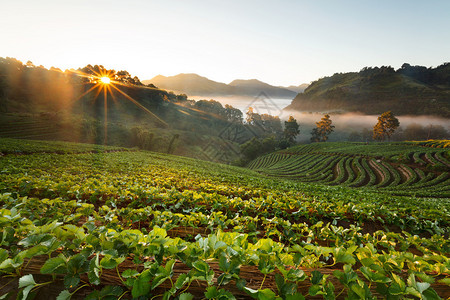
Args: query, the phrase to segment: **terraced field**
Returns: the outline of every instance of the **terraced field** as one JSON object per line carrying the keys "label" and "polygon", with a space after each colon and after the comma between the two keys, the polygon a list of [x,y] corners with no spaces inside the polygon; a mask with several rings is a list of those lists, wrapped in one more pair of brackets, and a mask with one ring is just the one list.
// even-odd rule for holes
{"label": "terraced field", "polygon": [[415,142],[366,144],[362,143],[319,143],[295,147],[263,156],[251,162],[247,167],[267,176],[290,179],[301,181],[353,187],[354,188],[361,187],[385,191],[398,195],[413,195],[423,197],[450,197],[450,153],[449,148],[444,148],[448,141],[428,143]]}

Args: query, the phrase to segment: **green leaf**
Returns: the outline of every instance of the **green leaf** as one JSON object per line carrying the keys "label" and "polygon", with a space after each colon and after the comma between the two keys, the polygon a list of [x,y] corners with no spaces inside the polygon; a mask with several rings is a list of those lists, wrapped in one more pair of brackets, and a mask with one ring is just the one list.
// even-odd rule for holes
{"label": "green leaf", "polygon": [[222,273],[217,279],[217,284],[220,285],[224,285],[228,284],[231,280],[232,279],[232,275],[227,273]]}
{"label": "green leaf", "polygon": [[30,286],[35,286],[36,284],[35,279],[34,281],[33,275],[30,274],[22,276],[19,280],[19,288],[21,288],[26,287],[32,285]]}
{"label": "green leaf", "polygon": [[102,258],[100,262],[100,266],[106,269],[113,269],[125,260],[125,257],[114,257],[108,254]]}
{"label": "green leaf", "polygon": [[421,294],[427,289],[430,287],[430,283],[424,282],[417,282],[417,289]]}
{"label": "green leaf", "polygon": [[88,269],[89,264],[85,256],[79,253],[71,257],[67,263],[67,268],[70,273],[74,274],[83,273],[89,270]]}
{"label": "green leaf", "polygon": [[335,248],[330,251],[334,254],[334,259],[336,263],[341,263],[353,265],[356,261],[353,254],[356,248],[355,247],[351,247],[347,249],[340,247],[339,248]]}
{"label": "green leaf", "polygon": [[214,286],[209,286],[211,287],[207,287],[205,293],[204,293],[206,298],[208,299],[212,299],[218,296],[217,288]]}
{"label": "green leaf", "polygon": [[132,296],[135,298],[146,295],[150,292],[151,287],[150,283],[151,277],[150,270],[144,270],[138,277],[138,278],[134,281],[132,291]]}
{"label": "green leaf", "polygon": [[254,290],[254,289],[246,287],[243,287],[243,290],[248,293],[248,294],[252,296],[258,294],[258,290]]}
{"label": "green leaf", "polygon": [[274,300],[276,298],[276,294],[270,289],[266,288],[267,289],[260,290],[258,291],[257,298],[259,300]]}
{"label": "green leaf", "polygon": [[303,281],[306,279],[306,275],[304,271],[303,270],[295,269],[291,269],[287,272],[286,279],[290,281],[295,281],[295,282],[299,281]]}
{"label": "green leaf", "polygon": [[300,293],[296,293],[292,295],[286,295],[285,300],[305,300],[305,297]]}
{"label": "green leaf", "polygon": [[200,260],[193,262],[193,266],[197,271],[194,276],[198,278],[196,279],[204,280],[211,284],[214,277],[214,272],[211,270],[210,269],[209,265],[205,262]]}
{"label": "green leaf", "polygon": [[68,289],[75,287],[79,284],[80,280],[80,276],[77,274],[67,274],[64,278],[64,286]]}
{"label": "green leaf", "polygon": [[431,276],[423,273],[419,273],[417,274],[416,274],[422,281],[427,282],[431,284],[434,283],[435,279]]}
{"label": "green leaf", "polygon": [[68,290],[64,290],[57,296],[56,300],[68,300],[70,299],[72,295],[71,294]]}
{"label": "green leaf", "polygon": [[318,284],[320,283],[323,277],[323,273],[322,275],[319,271],[315,270],[316,271],[311,272],[311,282],[313,285]]}
{"label": "green leaf", "polygon": [[277,287],[278,290],[281,295],[285,282],[284,277],[281,275],[277,273],[276,275],[275,273],[275,280]]}
{"label": "green leaf", "polygon": [[219,249],[222,249],[227,248],[227,244],[226,243],[222,241],[219,241],[215,243],[214,248],[215,251]]}
{"label": "green leaf", "polygon": [[99,294],[100,298],[112,299],[116,299],[122,294],[123,290],[120,286],[112,286],[108,285],[108,286],[103,287]]}
{"label": "green leaf", "polygon": [[177,279],[174,286],[175,286],[176,289],[181,289],[188,281],[189,280],[188,275],[183,273],[184,274],[180,274]]}
{"label": "green leaf", "polygon": [[313,284],[309,289],[309,295],[314,296],[318,295],[319,294],[324,294],[321,291],[321,287],[317,284]]}
{"label": "green leaf", "polygon": [[352,284],[350,287],[350,288],[354,293],[358,295],[360,299],[365,299],[365,291],[364,287],[359,286],[361,285],[356,284]]}
{"label": "green leaf", "polygon": [[450,277],[445,278],[441,279],[437,282],[440,282],[445,284],[449,286],[450,286]]}
{"label": "green leaf", "polygon": [[151,286],[151,291],[160,285],[170,277],[164,274],[162,274],[157,276],[153,279]]}
{"label": "green leaf", "polygon": [[91,260],[89,264],[88,278],[91,284],[98,285],[100,284],[100,273],[101,269],[98,266],[98,256],[97,256]]}
{"label": "green leaf", "polygon": [[22,291],[22,300],[26,300],[27,299],[30,292],[34,287],[34,285],[29,285],[25,287]]}
{"label": "green leaf", "polygon": [[65,273],[66,265],[66,261],[61,257],[54,257],[56,258],[51,258],[46,261],[42,267],[40,271],[43,274],[50,274],[54,273],[59,274],[63,274]]}
{"label": "green leaf", "polygon": [[206,262],[199,260],[197,261],[196,261],[192,264],[194,268],[203,273],[207,273],[208,269],[209,271],[209,266]]}
{"label": "green leaf", "polygon": [[246,284],[246,280],[242,278],[240,278],[236,280],[236,286],[239,290],[243,290],[244,289]]}
{"label": "green leaf", "polygon": [[365,277],[369,280],[374,282],[385,283],[391,282],[392,280],[383,274],[378,272],[372,272],[369,268],[365,267],[361,267],[360,270]]}
{"label": "green leaf", "polygon": [[416,297],[421,298],[421,295],[419,291],[413,287],[409,286],[407,287],[406,288],[406,293],[412,295]]}
{"label": "green leaf", "polygon": [[133,269],[128,269],[124,271],[121,275],[123,278],[128,278],[135,277],[140,274],[139,273],[139,272]]}
{"label": "green leaf", "polygon": [[179,296],[179,300],[190,300],[194,299],[194,296],[192,294],[188,293],[184,293]]}
{"label": "green leaf", "polygon": [[8,258],[8,251],[2,248],[0,248],[0,262],[2,262]]}
{"label": "green leaf", "polygon": [[393,295],[400,295],[404,293],[406,288],[406,284],[405,283],[398,275],[394,274],[392,274],[392,277],[394,281],[391,284],[388,289],[388,292]]}
{"label": "green leaf", "polygon": [[221,255],[219,258],[219,266],[220,270],[226,272],[227,270],[228,272],[230,267],[230,263],[229,261],[225,255]]}
{"label": "green leaf", "polygon": [[424,300],[439,300],[441,299],[434,289],[430,288],[428,288],[423,292],[423,296],[422,294]]}
{"label": "green leaf", "polygon": [[165,266],[165,268],[166,274],[172,276],[173,272],[173,268],[175,263],[175,259],[171,259],[173,260],[168,261]]}

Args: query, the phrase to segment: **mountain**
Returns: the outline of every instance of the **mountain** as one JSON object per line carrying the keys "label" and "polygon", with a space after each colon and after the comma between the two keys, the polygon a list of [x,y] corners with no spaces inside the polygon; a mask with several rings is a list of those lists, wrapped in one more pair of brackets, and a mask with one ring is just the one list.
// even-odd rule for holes
{"label": "mountain", "polygon": [[147,84],[151,83],[160,88],[180,93],[184,93],[190,95],[202,95],[208,96],[216,94],[221,94],[226,95],[232,93],[232,89],[224,83],[217,82],[209,79],[205,77],[200,76],[196,74],[186,74],[182,73],[174,76],[168,76],[158,75],[150,80],[144,80],[142,84]]}
{"label": "mountain", "polygon": [[248,96],[253,97],[257,96],[262,92],[266,93],[269,97],[276,98],[282,98],[291,99],[295,97],[297,92],[281,87],[273,86],[255,79],[245,80],[240,79],[233,81],[229,84],[222,83],[214,81],[196,74],[178,74],[178,75],[166,77],[166,76],[159,75],[149,80],[144,80],[143,84],[153,84],[161,88],[179,93],[184,93],[193,96],[203,96],[207,97],[222,96]]}
{"label": "mountain", "polygon": [[271,97],[276,98],[292,98],[296,96],[297,93],[282,87],[276,87],[266,83],[260,81],[256,79],[245,80],[239,79],[231,82],[228,86],[236,87],[236,91],[240,94],[251,96],[256,96],[260,93],[263,92]]}
{"label": "mountain", "polygon": [[428,68],[421,66],[412,66],[406,63],[398,70],[386,66],[371,68],[366,67],[359,72],[337,73],[330,77],[326,77],[312,82],[304,92],[298,94],[286,110],[322,112],[358,112],[371,115],[378,114],[390,110],[399,115],[435,115],[450,118],[450,63],[446,63],[434,68]]}
{"label": "mountain", "polygon": [[290,85],[292,86],[284,87],[285,88],[289,90],[293,91],[297,93],[303,93],[305,89],[310,85],[306,83],[304,83],[298,86]]}

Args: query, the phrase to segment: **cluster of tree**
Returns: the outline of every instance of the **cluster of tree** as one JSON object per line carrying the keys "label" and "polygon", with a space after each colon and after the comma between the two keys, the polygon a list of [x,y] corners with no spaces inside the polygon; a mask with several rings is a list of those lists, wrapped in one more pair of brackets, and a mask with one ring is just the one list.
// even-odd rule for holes
{"label": "cluster of tree", "polygon": [[132,85],[143,86],[140,80],[137,76],[132,77],[127,70],[116,71],[112,69],[107,69],[101,65],[96,65],[92,66],[90,64],[82,68],[80,68],[76,71],[68,70],[72,72],[77,72],[78,74],[87,75],[87,77],[83,77],[85,82],[94,82],[98,80],[98,77],[106,76],[110,78],[111,80],[125,84]]}
{"label": "cluster of tree", "polygon": [[412,66],[408,64],[404,64],[397,70],[389,66],[363,68],[360,72],[337,73],[329,77],[325,77],[311,83],[303,93],[298,94],[288,108],[292,110],[317,112],[315,111],[357,112],[368,114],[380,114],[390,109],[402,115],[434,115],[446,117],[450,117],[450,104],[449,100],[450,90],[450,63],[445,63],[435,68],[428,68],[421,66]]}

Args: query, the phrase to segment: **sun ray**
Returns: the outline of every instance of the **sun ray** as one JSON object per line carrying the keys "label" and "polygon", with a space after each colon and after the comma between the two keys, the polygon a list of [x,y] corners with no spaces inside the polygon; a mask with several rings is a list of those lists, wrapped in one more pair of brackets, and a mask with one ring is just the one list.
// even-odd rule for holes
{"label": "sun ray", "polygon": [[113,85],[111,85],[111,86],[124,96],[133,103],[146,112],[151,115],[155,118],[162,124],[167,127],[168,127],[168,124],[153,113],[141,104],[124,92],[119,89]]}
{"label": "sun ray", "polygon": [[104,96],[104,143],[106,146],[107,142],[107,90],[106,85],[103,86]]}
{"label": "sun ray", "polygon": [[101,77],[101,74],[100,74],[93,69],[92,67],[88,66],[88,67],[94,74],[95,75],[98,77]]}
{"label": "sun ray", "polygon": [[[89,90],[85,92],[75,99],[75,101],[79,100],[80,99],[84,96],[86,95],[93,90],[99,86],[101,84],[97,84],[95,85],[89,89]],[[98,97],[98,94],[97,95]]]}
{"label": "sun ray", "polygon": [[106,86],[108,91],[112,98],[114,102],[114,103],[118,103],[118,101],[116,97],[112,91],[111,87],[109,86],[111,85],[108,85]]}

